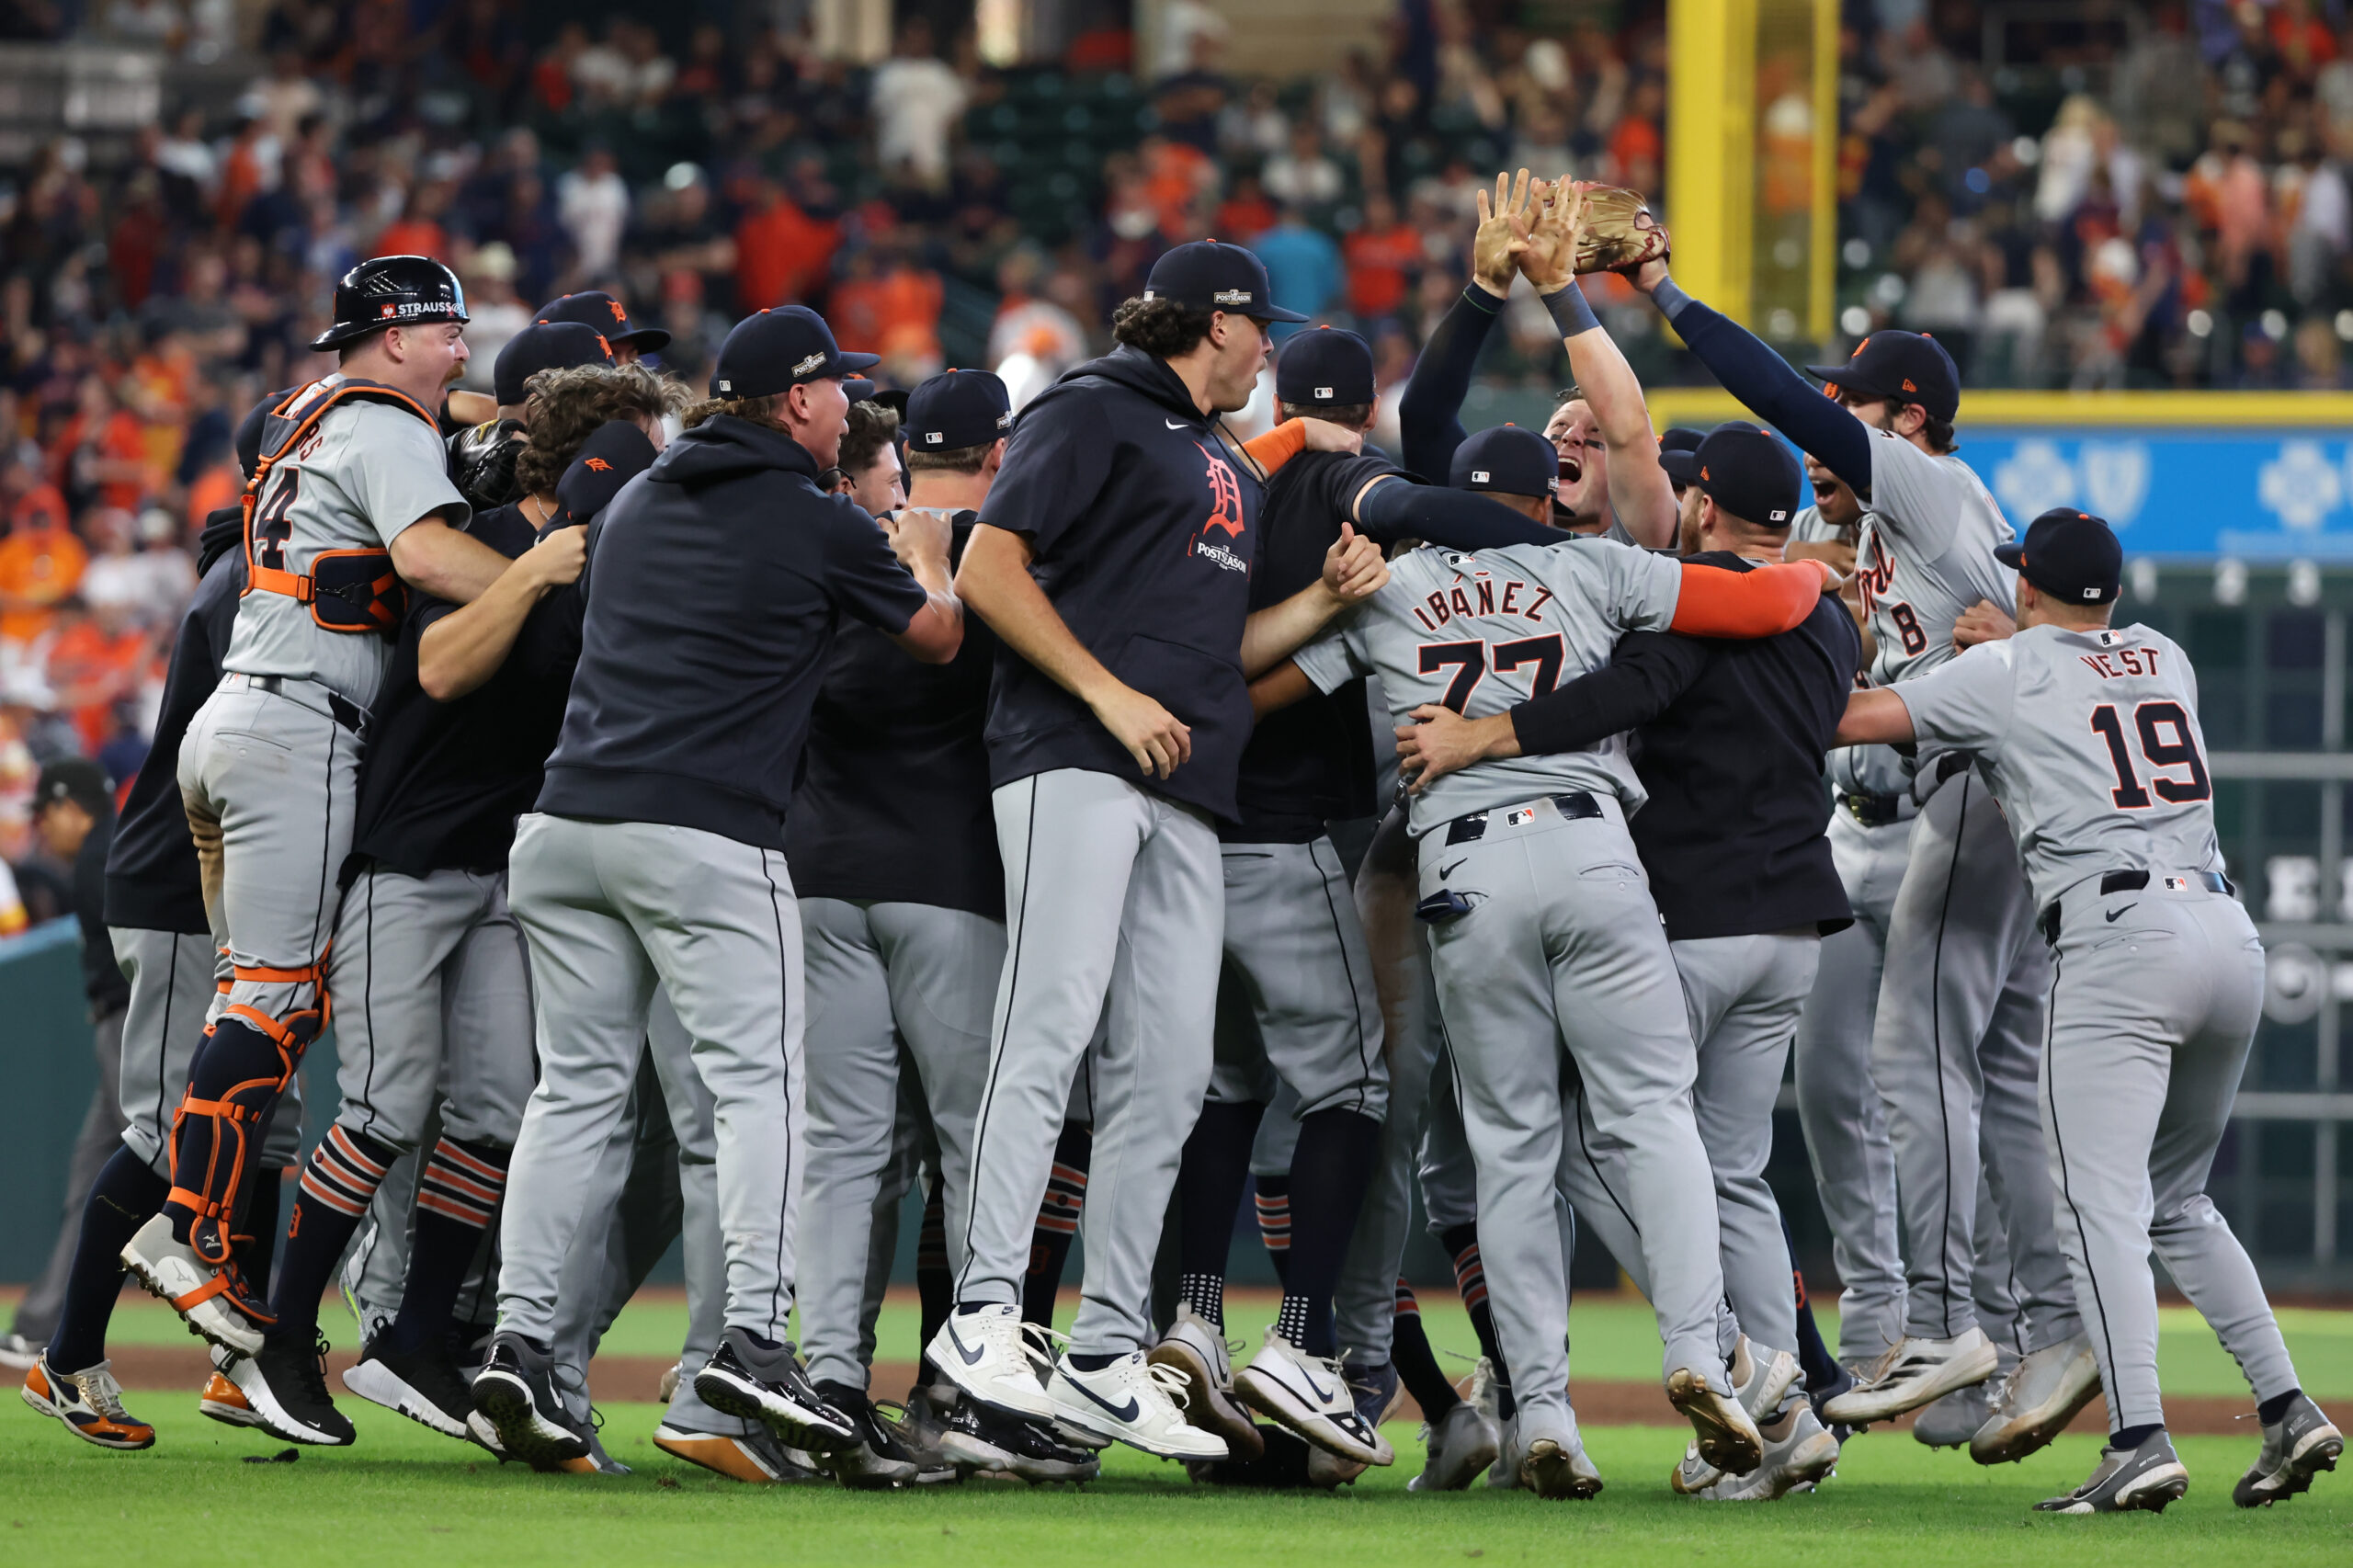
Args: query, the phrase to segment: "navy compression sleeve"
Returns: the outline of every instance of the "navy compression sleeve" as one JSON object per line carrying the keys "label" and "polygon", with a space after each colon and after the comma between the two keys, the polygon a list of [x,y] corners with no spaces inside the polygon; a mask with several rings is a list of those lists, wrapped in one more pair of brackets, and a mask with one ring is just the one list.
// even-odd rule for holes
{"label": "navy compression sleeve", "polygon": [[1385,546],[1412,538],[1453,550],[1475,551],[1514,544],[1552,545],[1570,537],[1548,526],[1533,522],[1506,506],[1471,492],[1392,479],[1373,484],[1358,507],[1358,522],[1364,534]]}
{"label": "navy compression sleeve", "polygon": [[1611,735],[1636,728],[1657,717],[1696,680],[1712,651],[1703,642],[1670,633],[1631,632],[1618,642],[1609,665],[1508,710],[1523,756],[1583,750]]}
{"label": "navy compression sleeve", "polygon": [[1859,419],[1828,398],[1762,341],[1711,308],[1681,292],[1669,282],[1659,287],[1658,301],[1678,335],[1723,387],[1756,415],[1818,460],[1862,496],[1870,494],[1871,469],[1869,430]]}
{"label": "navy compression sleeve", "polygon": [[1425,346],[1401,400],[1399,411],[1405,468],[1435,485],[1448,484],[1453,454],[1467,434],[1460,417],[1478,358],[1505,302],[1472,283],[1444,315]]}

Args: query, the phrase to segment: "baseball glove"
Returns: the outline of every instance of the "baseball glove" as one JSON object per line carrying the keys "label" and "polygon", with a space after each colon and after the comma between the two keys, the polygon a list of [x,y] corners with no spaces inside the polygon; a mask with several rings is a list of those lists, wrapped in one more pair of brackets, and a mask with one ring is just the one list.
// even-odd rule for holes
{"label": "baseball glove", "polygon": [[1631,268],[1670,255],[1669,235],[1648,208],[1641,193],[1626,187],[1597,186],[1588,188],[1585,228],[1579,237],[1574,266],[1574,272],[1581,275]]}
{"label": "baseball glove", "polygon": [[523,426],[516,419],[485,422],[461,430],[448,439],[449,477],[468,501],[479,509],[489,510],[517,499],[518,492],[515,478],[516,460],[522,448]]}

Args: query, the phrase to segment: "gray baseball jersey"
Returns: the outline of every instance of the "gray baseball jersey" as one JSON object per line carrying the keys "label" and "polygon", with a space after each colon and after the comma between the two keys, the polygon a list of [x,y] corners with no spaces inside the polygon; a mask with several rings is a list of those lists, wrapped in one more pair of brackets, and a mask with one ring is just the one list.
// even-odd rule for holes
{"label": "gray baseball jersey", "polygon": [[[312,432],[274,465],[263,484],[255,517],[256,549],[278,569],[307,575],[324,552],[383,549],[414,523],[437,514],[462,526],[471,509],[447,476],[447,457],[434,427],[411,411],[356,397],[328,411]],[[385,638],[328,630],[316,622],[310,608],[286,594],[250,590],[240,604],[223,669],[246,675],[292,676],[315,680],[364,707],[371,702],[392,657],[393,644]],[[287,412],[298,417],[306,400],[326,395],[343,378],[333,375],[304,390]]]}
{"label": "gray baseball jersey", "polygon": [[1872,432],[1872,507],[1865,516],[1857,556],[1862,604],[1878,647],[1870,676],[1882,686],[1925,672],[1952,657],[1952,627],[1961,613],[1982,598],[2007,608],[2015,597],[2015,574],[1995,560],[1992,550],[2014,538],[2009,524],[1978,476],[1955,455],[1934,456],[1887,432]]}
{"label": "gray baseball jersey", "polygon": [[2178,646],[2146,626],[2078,631],[2044,624],[1975,648],[1899,691],[1919,736],[1974,753],[2018,841],[2038,908],[2046,906],[2086,876],[2120,869],[2164,873],[2221,870],[2193,670]]}
{"label": "gray baseball jersey", "polygon": [[[1492,716],[1607,664],[1619,636],[1629,630],[1665,630],[1673,619],[1680,593],[1681,567],[1677,560],[1604,540],[1581,540],[1558,545],[1517,545],[1474,553],[1423,547],[1392,562],[1390,581],[1380,592],[1293,655],[1300,668],[1318,688],[1328,692],[1360,676],[1378,676],[1398,724],[1423,704],[1443,704],[1470,718]],[[1623,736],[1585,751],[1486,762],[1440,778],[1411,800],[1410,827],[1416,836],[1453,818],[1557,792],[1581,790],[1618,798],[1630,814],[1647,799],[1631,763]]]}

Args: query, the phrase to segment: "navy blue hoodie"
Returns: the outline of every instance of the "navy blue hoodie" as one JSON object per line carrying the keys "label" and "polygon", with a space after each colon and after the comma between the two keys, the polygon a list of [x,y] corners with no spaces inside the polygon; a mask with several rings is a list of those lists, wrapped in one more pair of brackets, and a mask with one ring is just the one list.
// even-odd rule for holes
{"label": "navy blue hoodie", "polygon": [[870,517],[847,499],[820,492],[814,459],[785,433],[723,415],[686,432],[612,501],[592,526],[581,653],[561,732],[536,808],[554,815],[688,826],[779,851],[810,716],[843,615],[893,634],[904,631],[927,598]]}
{"label": "navy blue hoodie", "polygon": [[1230,821],[1237,818],[1236,775],[1253,718],[1238,656],[1249,597],[1260,483],[1245,459],[1226,446],[1165,361],[1125,347],[1068,372],[1022,411],[980,521],[1029,537],[1033,576],[1071,631],[1120,681],[1156,699],[1191,730],[1191,756],[1166,780],[1148,778],[1086,705],[1008,649],[1000,652],[993,680],[987,733],[993,788],[1061,767],[1105,772]]}

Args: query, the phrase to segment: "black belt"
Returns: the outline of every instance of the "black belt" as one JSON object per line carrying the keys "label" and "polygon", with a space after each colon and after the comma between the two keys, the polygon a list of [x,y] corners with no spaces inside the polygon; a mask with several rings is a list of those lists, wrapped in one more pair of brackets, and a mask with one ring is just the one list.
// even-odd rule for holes
{"label": "black belt", "polygon": [[[2152,873],[2144,869],[2110,871],[2100,878],[2098,892],[2101,897],[2122,892],[2143,890],[2150,883]],[[2189,879],[2209,892],[2235,897],[2235,886],[2222,874],[2211,871],[2190,873]],[[2040,925],[2047,942],[2055,944],[2059,934],[2061,916],[2061,902],[2055,900],[2043,913]]]}
{"label": "black belt", "polygon": [[[1605,812],[1590,792],[1576,791],[1556,794],[1549,797],[1561,816],[1568,821],[1602,817]],[[1479,812],[1454,819],[1449,825],[1445,842],[1448,846],[1481,839],[1487,830],[1491,812]]]}
{"label": "black belt", "polygon": [[[364,738],[368,731],[369,717],[368,710],[331,689],[321,686],[319,689],[324,694],[329,712],[336,722],[357,736]],[[248,676],[244,678],[252,687],[275,695],[287,696],[284,687],[286,677],[267,674],[264,676]],[[290,700],[301,701],[300,697],[290,697]]]}
{"label": "black belt", "polygon": [[1859,824],[1867,828],[1888,825],[1900,821],[1904,797],[1894,793],[1879,794],[1845,793],[1840,796],[1840,803]]}

